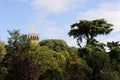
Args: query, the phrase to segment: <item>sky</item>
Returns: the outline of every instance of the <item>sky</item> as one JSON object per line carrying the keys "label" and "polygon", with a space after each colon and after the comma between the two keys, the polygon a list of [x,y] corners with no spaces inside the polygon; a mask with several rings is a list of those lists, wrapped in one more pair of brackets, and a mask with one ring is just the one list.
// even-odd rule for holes
{"label": "sky", "polygon": [[[116,41],[120,41],[120,35],[119,37],[120,31],[120,0],[0,0],[0,38],[1,40],[6,42],[7,43],[9,37],[10,37],[7,31],[8,30],[20,30],[20,33],[24,34],[35,33],[39,33],[40,35],[40,42],[41,40],[50,39],[60,39],[65,40],[68,44],[70,46],[77,46],[76,40],[71,37],[69,37],[68,33],[70,30],[70,25],[71,25],[76,22],[78,22],[85,19],[88,20],[93,20],[101,18],[103,18],[114,25],[114,29],[109,35],[105,36],[99,36],[96,38],[102,42]],[[30,26],[35,26],[34,32],[30,30]]]}

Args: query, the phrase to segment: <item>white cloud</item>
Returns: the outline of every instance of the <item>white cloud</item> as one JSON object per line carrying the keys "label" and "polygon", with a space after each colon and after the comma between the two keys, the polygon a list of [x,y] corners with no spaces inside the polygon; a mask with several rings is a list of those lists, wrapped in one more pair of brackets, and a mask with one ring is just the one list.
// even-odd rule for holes
{"label": "white cloud", "polygon": [[58,13],[66,11],[70,9],[71,9],[81,6],[84,2],[86,0],[34,0],[31,2],[34,7],[39,10],[41,10],[42,13],[43,11],[49,13]]}
{"label": "white cloud", "polygon": [[79,16],[81,19],[90,19],[91,20],[92,19],[105,18],[106,20],[114,25],[114,31],[120,31],[120,21],[119,23],[120,19],[120,3],[115,3],[108,2],[101,4],[99,7],[99,8],[89,10],[85,12],[80,13]]}

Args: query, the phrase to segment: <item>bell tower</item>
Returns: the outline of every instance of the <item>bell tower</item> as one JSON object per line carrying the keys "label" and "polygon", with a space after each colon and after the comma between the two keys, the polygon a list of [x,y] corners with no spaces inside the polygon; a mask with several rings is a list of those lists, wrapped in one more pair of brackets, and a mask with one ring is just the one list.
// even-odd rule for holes
{"label": "bell tower", "polygon": [[40,34],[34,33],[33,32],[35,27],[34,26],[30,26],[30,30],[31,32],[32,33],[28,34],[28,38],[29,38],[31,42],[35,42],[38,43],[40,38]]}

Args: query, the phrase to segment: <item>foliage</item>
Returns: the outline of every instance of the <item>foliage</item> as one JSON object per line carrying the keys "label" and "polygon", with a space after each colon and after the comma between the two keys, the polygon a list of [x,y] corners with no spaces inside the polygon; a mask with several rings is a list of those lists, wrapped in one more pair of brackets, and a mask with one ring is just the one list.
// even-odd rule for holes
{"label": "foliage", "polygon": [[5,45],[6,44],[2,41],[0,41],[0,80],[4,80],[4,79],[7,74],[7,69],[3,66],[2,62],[5,54],[6,54]]}
{"label": "foliage", "polygon": [[[70,36],[72,36],[77,39],[78,46],[81,47],[78,50],[78,55],[79,57],[84,59],[89,67],[90,67],[91,71],[91,73],[89,79],[92,80],[103,80],[107,79],[107,80],[112,80],[113,77],[112,76],[110,70],[109,64],[110,60],[110,57],[108,53],[106,52],[105,51],[105,46],[107,46],[103,43],[101,43],[94,38],[98,36],[99,35],[106,35],[110,33],[113,29],[112,28],[113,25],[112,24],[107,22],[106,20],[102,19],[98,19],[90,21],[86,20],[82,20],[78,23],[73,23],[75,24],[71,25],[71,29],[69,33],[67,34]],[[86,44],[83,48],[80,43],[84,40],[82,39],[86,40]],[[101,71],[103,72],[105,73],[101,73]],[[111,78],[112,79],[110,79],[108,78]]]}
{"label": "foliage", "polygon": [[40,41],[40,46],[46,46],[50,49],[58,52],[63,51],[67,51],[68,50],[68,46],[66,42],[62,40],[58,39],[46,39],[48,40],[44,40]]}
{"label": "foliage", "polygon": [[71,25],[71,29],[69,33],[67,34],[70,36],[72,36],[77,39],[78,44],[81,48],[80,41],[81,43],[83,39],[86,39],[87,41],[88,42],[87,38],[88,39],[95,39],[93,38],[99,35],[106,35],[110,33],[113,29],[110,27],[114,26],[106,21],[107,20],[101,19],[97,19],[95,20],[90,21],[86,20],[80,20],[80,22],[79,23],[75,23]]}
{"label": "foliage", "polygon": [[5,47],[5,43],[2,41],[0,41],[0,62],[1,62],[6,52]]}
{"label": "foliage", "polygon": [[22,34],[24,35],[20,35],[19,30],[14,30],[12,31],[8,31],[8,33],[9,33],[11,37],[9,39],[8,37],[8,42],[9,46],[8,44],[7,49],[8,51],[6,52],[14,53],[14,54],[18,53],[19,50],[21,53],[25,53],[27,50],[28,52],[28,50],[30,47],[30,41],[27,37],[27,35]]}
{"label": "foliage", "polygon": [[34,58],[36,61],[36,58],[39,53],[41,49],[40,45],[38,43],[34,42],[33,44],[33,41],[30,45],[30,50],[31,56],[32,54]]}
{"label": "foliage", "polygon": [[109,52],[109,53],[111,61],[111,66],[113,71],[117,71],[120,72],[120,48],[118,47],[114,48]]}
{"label": "foliage", "polygon": [[63,76],[60,71],[59,71],[56,69],[47,69],[44,73],[40,75],[39,80],[64,80]]}
{"label": "foliage", "polygon": [[91,75],[91,79],[96,79],[94,78],[99,79],[100,77],[100,80],[101,80],[102,76],[106,76],[108,74],[104,75],[106,74],[103,75],[101,72],[101,70],[106,71],[108,71],[110,67],[109,66],[110,58],[108,53],[106,53],[103,49],[102,51],[100,50],[95,46],[96,47],[92,46],[88,45],[89,46],[86,46],[82,48],[79,49],[79,56],[85,60],[86,60],[86,61],[88,65],[91,69],[92,70]]}
{"label": "foliage", "polygon": [[61,54],[65,57],[66,61],[70,58],[70,55],[68,51],[60,51],[59,53]]}
{"label": "foliage", "polygon": [[70,56],[74,56],[74,55],[78,54],[78,48],[74,47],[70,47],[69,46],[68,51],[70,55]]}
{"label": "foliage", "polygon": [[114,79],[111,73],[112,72],[106,71],[102,71],[104,72],[97,73],[95,76],[95,78],[94,76],[92,80],[117,80],[115,79]]}
{"label": "foliage", "polygon": [[8,72],[9,74],[6,78],[5,80],[37,80],[38,77],[40,73],[40,66],[39,66],[36,64],[35,64],[31,55],[28,55],[28,53],[24,54],[19,54],[19,56],[17,57],[12,58],[11,62],[9,63],[11,63],[9,69],[8,67]]}
{"label": "foliage", "polygon": [[23,54],[29,51],[28,49],[30,48],[30,42],[28,38],[27,39],[27,35],[20,35],[19,30],[15,30],[11,31],[8,31],[8,32],[10,36],[10,38],[8,38],[8,45],[6,45],[6,50],[7,52],[4,59],[4,64],[5,62],[6,67],[9,66],[9,63],[13,57],[17,57],[19,55],[17,54],[22,54],[23,52]]}
{"label": "foliage", "polygon": [[115,42],[114,41],[110,42],[107,42],[107,47],[111,50],[117,47],[120,47],[119,41]]}
{"label": "foliage", "polygon": [[114,79],[115,80],[120,80],[120,75],[119,77],[120,73],[118,71],[114,71],[113,70],[112,75]]}
{"label": "foliage", "polygon": [[63,54],[59,53],[61,52],[57,52],[50,50],[49,49],[49,48],[45,46],[43,46],[42,48],[41,46],[39,53],[35,53],[34,55],[36,56],[36,60],[35,58],[37,64],[42,65],[41,67],[43,71],[41,72],[43,72],[47,69],[52,68],[56,68],[61,71],[62,70],[63,70],[66,63],[66,59]]}
{"label": "foliage", "polygon": [[69,62],[66,66],[65,70],[65,74],[66,80],[89,80],[89,76],[88,75],[90,74],[91,70],[87,65],[85,61],[86,60],[84,60],[81,58],[76,58],[76,59],[69,61]]}
{"label": "foliage", "polygon": [[109,63],[110,59],[108,54],[104,52],[96,51],[91,52],[93,53],[88,54],[88,58],[87,58],[89,66],[93,69],[95,68],[99,70],[102,70],[106,65],[107,64]]}
{"label": "foliage", "polygon": [[113,42],[108,42],[107,45],[110,51],[108,52],[110,56],[110,61],[111,63],[110,68],[111,66],[112,75],[115,80],[119,80],[120,78],[119,74],[120,76],[120,45],[118,40],[117,42],[111,41]]}
{"label": "foliage", "polygon": [[8,45],[6,47],[6,51],[7,51],[5,56],[3,62],[5,66],[8,70],[8,74],[6,78],[4,79],[7,80],[36,80],[38,75],[40,74],[40,67],[36,64],[35,63],[33,59],[33,57],[30,52],[31,52],[30,49],[30,42],[28,38],[27,39],[27,35],[21,35],[18,30],[14,30],[12,31],[8,31],[10,35],[10,38],[8,38]]}

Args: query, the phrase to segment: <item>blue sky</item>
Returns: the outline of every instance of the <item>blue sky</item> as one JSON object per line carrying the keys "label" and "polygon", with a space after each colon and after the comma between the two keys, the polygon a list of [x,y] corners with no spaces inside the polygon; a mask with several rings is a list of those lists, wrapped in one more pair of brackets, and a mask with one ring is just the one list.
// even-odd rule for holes
{"label": "blue sky", "polygon": [[[71,36],[71,38],[67,35],[70,29],[70,25],[74,23],[84,19],[91,20],[100,18],[104,18],[109,22],[113,24],[114,24],[114,30],[110,35],[103,37],[104,36],[99,36],[98,39],[103,42],[112,41],[119,41],[120,39],[120,35],[119,37],[120,31],[120,0],[0,0],[0,39],[6,42],[9,35],[7,32],[7,30],[19,29],[21,33],[25,34],[32,33],[40,33],[40,40],[47,39],[62,39],[66,41],[70,46],[76,46],[76,40],[74,40]],[[29,26],[33,25],[35,26],[35,30],[34,31],[30,31]]]}

